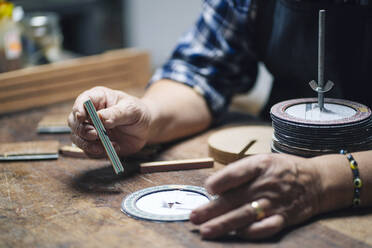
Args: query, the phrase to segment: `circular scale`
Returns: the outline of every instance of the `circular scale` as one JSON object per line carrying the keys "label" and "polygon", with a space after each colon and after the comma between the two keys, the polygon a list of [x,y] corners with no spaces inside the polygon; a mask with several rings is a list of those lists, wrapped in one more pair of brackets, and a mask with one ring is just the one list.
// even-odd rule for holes
{"label": "circular scale", "polygon": [[150,187],[135,192],[124,198],[121,205],[121,210],[127,215],[137,219],[153,221],[163,221],[167,222],[180,221],[187,221],[192,210],[200,206],[209,202],[212,198],[212,196],[208,194],[204,188],[196,186],[186,185],[164,185],[160,186]]}
{"label": "circular scale", "polygon": [[309,157],[331,153],[337,153],[342,149],[352,152],[372,149],[372,121],[371,110],[366,106],[362,104],[346,100],[338,99],[325,98],[324,105],[324,110],[320,111],[316,98],[303,98],[284,101],[274,105],[271,109],[271,115],[274,131],[272,143],[272,151],[276,152],[293,154],[305,157]]}

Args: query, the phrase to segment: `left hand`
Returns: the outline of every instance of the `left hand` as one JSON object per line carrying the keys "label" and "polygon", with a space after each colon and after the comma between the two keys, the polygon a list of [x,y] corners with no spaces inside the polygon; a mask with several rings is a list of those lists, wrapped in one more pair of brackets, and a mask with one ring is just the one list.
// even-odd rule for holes
{"label": "left hand", "polygon": [[147,142],[149,133],[151,120],[151,113],[146,102],[133,96],[129,95],[124,92],[100,86],[88,90],[80,94],[75,101],[72,111],[69,116],[68,123],[71,129],[71,138],[74,144],[81,148],[89,157],[98,158],[106,156],[104,148],[99,139],[98,134],[91,122],[88,122],[89,118],[84,106],[84,102],[90,99],[93,103],[101,120],[114,147],[119,156],[126,156],[134,153],[140,150]]}
{"label": "left hand", "polygon": [[[229,165],[208,178],[206,182],[206,189],[212,194],[219,195],[216,199],[194,210],[189,217],[194,224],[200,224],[200,232],[203,238],[212,239],[234,231],[241,237],[251,239],[258,239],[270,236],[277,233],[285,227],[299,223],[319,213],[319,199],[321,192],[320,176],[315,166],[311,166],[311,160],[284,154],[262,154],[242,159]],[[260,208],[255,208],[251,205],[255,200]]]}

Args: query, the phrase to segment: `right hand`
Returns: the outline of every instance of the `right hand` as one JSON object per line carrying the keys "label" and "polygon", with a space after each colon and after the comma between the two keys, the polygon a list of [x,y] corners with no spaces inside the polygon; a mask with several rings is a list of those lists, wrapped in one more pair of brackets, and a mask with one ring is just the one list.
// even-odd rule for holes
{"label": "right hand", "polygon": [[137,152],[146,144],[149,133],[151,117],[150,110],[143,101],[135,97],[129,95],[121,91],[111,89],[104,87],[95,87],[80,94],[75,101],[71,112],[68,118],[68,123],[71,129],[71,141],[84,151],[88,156],[97,158],[106,156],[105,151],[100,141],[96,130],[93,125],[89,120],[89,116],[84,107],[84,102],[90,99],[93,103],[112,143],[119,156],[125,156]]}
{"label": "right hand", "polygon": [[[320,213],[321,199],[324,195],[324,189],[322,188],[321,173],[313,160],[285,154],[260,154],[239,160],[220,170],[207,179],[206,186],[208,192],[219,197],[196,209],[190,214],[190,221],[195,224],[199,224],[202,237],[210,239],[219,237],[236,230],[238,236],[249,239],[262,239],[274,235],[287,226],[298,224],[319,213]],[[252,205],[256,201],[264,214],[260,218]]]}

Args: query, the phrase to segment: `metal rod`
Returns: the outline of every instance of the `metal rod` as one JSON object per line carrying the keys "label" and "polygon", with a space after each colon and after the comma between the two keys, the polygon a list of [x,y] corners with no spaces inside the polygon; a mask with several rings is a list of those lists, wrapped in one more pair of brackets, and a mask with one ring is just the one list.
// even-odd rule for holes
{"label": "metal rod", "polygon": [[318,51],[318,87],[321,89],[318,92],[318,104],[321,111],[324,109],[324,93],[322,91],[324,87],[324,72],[325,68],[324,67],[325,47],[325,10],[320,10],[319,13],[319,24]]}

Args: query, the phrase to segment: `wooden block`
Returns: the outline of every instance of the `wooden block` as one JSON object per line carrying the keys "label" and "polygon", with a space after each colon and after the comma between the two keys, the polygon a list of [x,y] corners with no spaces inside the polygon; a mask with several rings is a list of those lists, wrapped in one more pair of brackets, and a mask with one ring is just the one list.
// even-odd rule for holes
{"label": "wooden block", "polygon": [[107,67],[112,67],[112,65],[121,65],[122,69],[127,68],[127,64],[131,65],[135,62],[139,61],[144,62],[144,66],[146,66],[146,60],[148,60],[148,54],[134,49],[121,49],[119,50],[109,51],[102,54],[89,56],[67,60],[50,64],[36,66],[0,74],[0,79],[1,83],[0,88],[13,86],[21,84],[23,85],[32,84],[31,82],[43,79],[48,79],[68,75],[78,75],[85,71],[95,71]]}
{"label": "wooden block", "polygon": [[[72,96],[76,97],[85,90],[98,85],[98,82],[91,82],[81,86],[77,85],[75,88],[71,88],[67,91],[61,91],[62,89],[57,91],[49,92],[44,93],[39,96],[35,95],[27,98],[21,99],[12,100],[5,103],[0,103],[0,114],[2,113],[18,111],[24,109],[28,109],[34,107],[39,107],[48,105],[52,103],[62,102],[72,98]],[[129,84],[125,82],[121,81],[115,82],[107,82],[103,84],[99,84],[113,89],[122,90],[126,89],[126,87],[130,88],[133,84]]]}
{"label": "wooden block", "polygon": [[125,79],[130,74],[125,70],[123,70],[123,64],[109,69],[111,70],[98,69],[95,71],[88,71],[84,73],[74,74],[72,75],[64,74],[57,77],[46,77],[45,79],[35,80],[31,80],[26,83],[28,84],[21,84],[9,86],[4,89],[7,91],[0,91],[0,101],[3,102],[7,101],[9,99],[29,97],[30,94],[34,94],[39,95],[44,93],[42,92],[49,92],[57,90],[61,90],[79,85],[83,85],[87,82],[95,81],[98,82],[104,82],[113,78],[120,78]]}
{"label": "wooden block", "polygon": [[83,150],[78,147],[74,145],[66,145],[61,147],[60,146],[59,152],[60,150],[60,153],[66,156],[78,158],[88,158],[86,154],[85,154]]}
{"label": "wooden block", "polygon": [[176,160],[169,161],[149,162],[140,164],[140,172],[142,173],[163,172],[169,171],[184,170],[194,169],[209,168],[213,167],[214,163],[214,162],[213,158],[200,158],[196,159]]}
{"label": "wooden block", "polygon": [[271,153],[271,143],[272,139],[273,131],[272,127],[266,126],[239,126],[237,127],[232,127],[223,129],[216,132],[209,137],[208,142],[209,152],[209,156],[213,157],[217,161],[223,164],[228,164],[235,161],[250,155],[262,153]]}
{"label": "wooden block", "polygon": [[122,50],[111,51],[103,54],[90,56],[51,64],[32,67],[0,74],[0,114],[8,113],[52,104],[75,99],[83,91],[96,86],[103,86],[126,91],[133,88],[144,88],[150,76],[150,62],[148,53],[134,49],[120,49]]}
{"label": "wooden block", "polygon": [[66,113],[63,113],[59,114],[50,114],[43,117],[38,124],[37,128],[37,132],[40,133],[70,133],[71,131],[67,123],[68,114]]}
{"label": "wooden block", "polygon": [[22,142],[6,143],[0,144],[0,161],[26,160],[52,159],[58,158],[58,153],[59,141],[31,141],[29,142]]}

